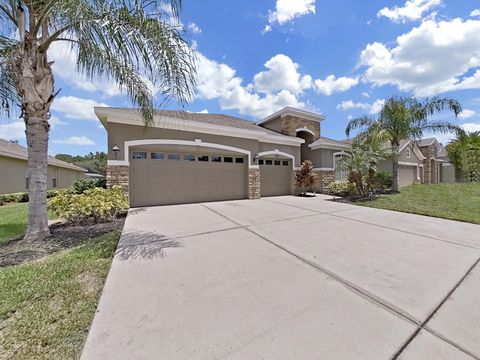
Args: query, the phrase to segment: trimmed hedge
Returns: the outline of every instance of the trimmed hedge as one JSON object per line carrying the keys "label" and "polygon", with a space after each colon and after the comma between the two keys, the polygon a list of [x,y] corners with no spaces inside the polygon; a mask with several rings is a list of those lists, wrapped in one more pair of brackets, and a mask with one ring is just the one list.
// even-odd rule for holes
{"label": "trimmed hedge", "polygon": [[[9,203],[20,203],[27,202],[29,201],[29,197],[28,192],[19,192],[21,193],[1,194],[0,195],[0,205],[6,204]],[[47,198],[52,198],[58,195],[59,190],[48,190],[47,193]]]}

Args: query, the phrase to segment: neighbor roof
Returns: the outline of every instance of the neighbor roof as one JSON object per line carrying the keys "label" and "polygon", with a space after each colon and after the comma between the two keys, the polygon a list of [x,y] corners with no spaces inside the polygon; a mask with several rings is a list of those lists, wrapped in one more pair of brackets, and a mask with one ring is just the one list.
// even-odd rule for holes
{"label": "neighbor roof", "polygon": [[436,142],[438,146],[438,142],[436,138],[427,138],[425,139],[421,139],[417,141],[417,145],[420,147],[430,146]]}
{"label": "neighbor roof", "polygon": [[[0,140],[0,156],[8,157],[13,158],[24,160],[28,160],[28,153],[27,148],[15,143],[1,139]],[[51,156],[48,156],[48,164],[54,166],[75,170],[83,172],[87,172],[87,170],[67,162],[57,159]]]}

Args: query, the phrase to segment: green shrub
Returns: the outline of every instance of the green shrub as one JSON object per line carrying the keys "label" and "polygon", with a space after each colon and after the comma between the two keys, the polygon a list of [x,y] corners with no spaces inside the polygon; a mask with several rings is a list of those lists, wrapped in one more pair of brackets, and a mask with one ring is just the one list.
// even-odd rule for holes
{"label": "green shrub", "polygon": [[49,199],[54,197],[58,195],[59,191],[60,190],[48,190],[47,193],[47,198]]}
{"label": "green shrub", "polygon": [[79,179],[75,181],[72,185],[72,189],[75,194],[83,194],[85,191],[90,190],[96,188],[106,188],[106,179],[104,178],[85,178],[83,179]]}
{"label": "green shrub", "polygon": [[10,203],[23,202],[28,202],[28,193],[24,192],[23,193],[19,193],[3,194],[0,195],[0,204]]}
{"label": "green shrub", "polygon": [[351,195],[354,195],[355,191],[355,185],[350,182],[347,180],[342,180],[340,181],[335,181],[327,185],[326,189],[328,193],[334,195],[344,197]]}
{"label": "green shrub", "polygon": [[59,191],[58,195],[49,201],[49,209],[59,217],[73,223],[84,223],[92,219],[95,223],[100,222],[112,221],[117,216],[125,213],[128,209],[128,202],[123,192],[122,187],[115,186],[110,189],[105,189],[97,187],[86,191],[82,194],[76,194],[65,190]]}
{"label": "green shrub", "polygon": [[380,170],[375,173],[374,180],[374,188],[377,190],[383,190],[390,189],[392,186],[393,180],[392,173],[391,173],[387,171]]}

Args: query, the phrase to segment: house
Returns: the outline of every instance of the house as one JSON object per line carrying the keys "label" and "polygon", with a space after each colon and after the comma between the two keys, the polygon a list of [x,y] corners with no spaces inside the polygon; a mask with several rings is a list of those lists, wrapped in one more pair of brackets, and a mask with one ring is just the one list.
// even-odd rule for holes
{"label": "house", "polygon": [[[15,143],[0,139],[0,194],[4,194],[20,192],[28,191],[27,162],[28,157],[26,148]],[[84,177],[85,169],[49,156],[48,159],[48,189],[56,189],[67,188],[77,179]]]}
{"label": "house", "polygon": [[255,199],[267,196],[291,194],[295,191],[292,172],[305,160],[311,160],[319,177],[314,190],[323,192],[324,186],[343,175],[336,170],[336,163],[341,157],[348,156],[349,144],[321,136],[321,122],[325,120],[325,116],[302,110],[287,107],[269,116],[257,123],[221,114],[207,114],[172,111],[155,111],[154,124],[146,128],[139,110],[133,109],[96,107],[95,112],[108,132],[107,186],[121,185],[129,197],[131,206],[143,206],[237,199]]}

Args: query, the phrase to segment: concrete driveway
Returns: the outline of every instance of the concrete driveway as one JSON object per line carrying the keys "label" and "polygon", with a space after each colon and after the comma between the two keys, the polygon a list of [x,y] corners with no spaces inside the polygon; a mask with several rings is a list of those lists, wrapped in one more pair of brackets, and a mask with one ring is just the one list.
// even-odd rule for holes
{"label": "concrete driveway", "polygon": [[130,211],[83,354],[82,359],[392,359],[480,359],[480,226],[413,215],[360,207],[328,201],[328,197],[304,198],[286,196],[263,199],[144,208]]}

